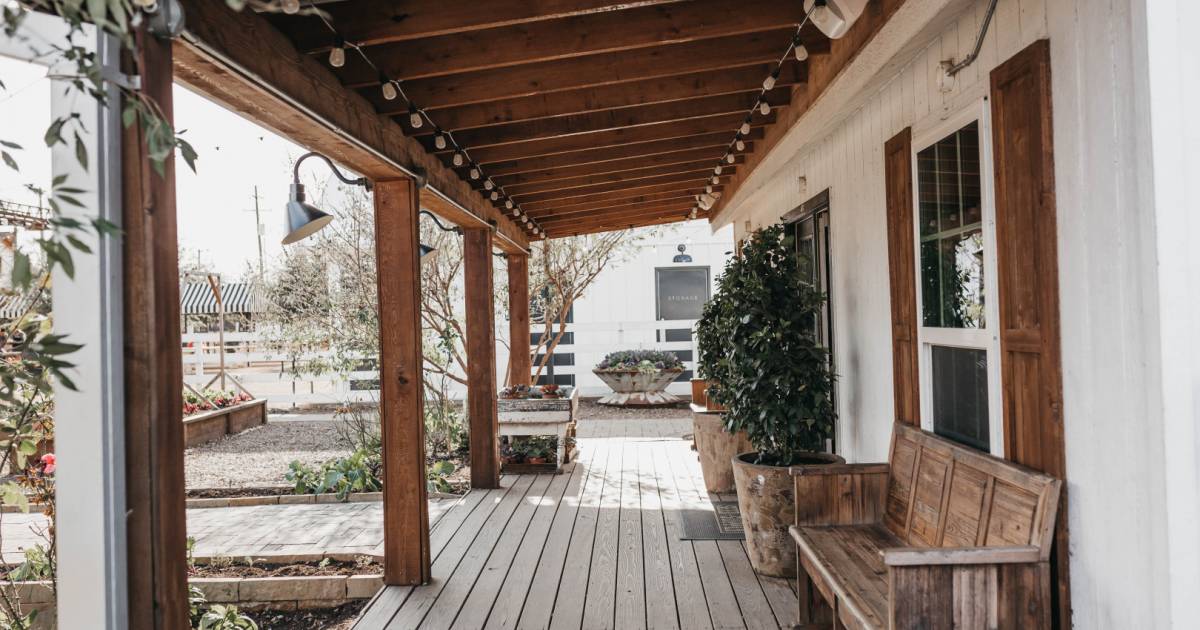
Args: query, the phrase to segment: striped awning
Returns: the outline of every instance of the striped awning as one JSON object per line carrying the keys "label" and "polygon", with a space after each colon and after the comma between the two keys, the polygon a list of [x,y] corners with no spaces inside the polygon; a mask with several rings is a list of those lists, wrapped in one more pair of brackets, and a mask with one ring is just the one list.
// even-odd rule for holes
{"label": "striped awning", "polygon": [[[249,283],[223,283],[221,287],[226,313],[253,313],[265,310],[261,293],[256,285]],[[181,311],[182,315],[203,314],[218,314],[218,303],[207,281],[202,283],[185,283],[181,285]]]}
{"label": "striped awning", "polygon": [[32,296],[20,294],[0,294],[0,320],[11,320],[21,316],[27,311]]}

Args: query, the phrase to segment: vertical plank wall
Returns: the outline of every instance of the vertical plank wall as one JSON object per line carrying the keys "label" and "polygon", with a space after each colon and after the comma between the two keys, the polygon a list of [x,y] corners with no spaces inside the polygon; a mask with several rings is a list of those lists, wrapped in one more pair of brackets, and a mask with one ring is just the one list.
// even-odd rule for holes
{"label": "vertical plank wall", "polygon": [[[936,82],[939,61],[970,51],[987,7],[987,0],[977,0],[962,13],[860,107],[820,139],[809,144],[759,190],[755,192],[747,214],[735,217],[736,239],[743,237],[747,218],[753,228],[770,224],[820,190],[830,188],[831,211],[834,330],[855,332],[839,336],[835,356],[841,385],[838,390],[841,417],[839,443],[845,448],[844,455],[852,461],[880,461],[886,458],[895,403],[893,396],[891,311],[883,149],[886,141],[904,128],[937,116],[939,111],[956,112],[965,100],[986,89],[989,70],[1030,43],[1046,36],[1045,0],[1000,0],[978,60],[961,73],[951,91],[942,92]],[[803,192],[798,184],[800,176],[806,178]]]}

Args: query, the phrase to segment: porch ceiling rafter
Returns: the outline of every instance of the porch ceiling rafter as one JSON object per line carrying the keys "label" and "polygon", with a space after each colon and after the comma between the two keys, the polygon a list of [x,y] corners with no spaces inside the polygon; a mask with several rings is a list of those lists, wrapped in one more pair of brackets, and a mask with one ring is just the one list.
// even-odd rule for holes
{"label": "porch ceiling rafter", "polygon": [[[727,184],[745,178],[745,172],[778,120],[796,121],[796,104],[810,105],[811,63],[824,68],[833,44],[812,24],[796,30],[804,20],[803,2],[788,0],[744,0],[736,4],[717,0],[617,2],[601,0],[496,0],[467,9],[441,0],[416,0],[404,3],[339,0],[320,4],[326,15],[273,15],[268,19],[314,62],[327,66],[332,46],[346,45],[345,61],[331,70],[346,92],[355,92],[383,118],[393,118],[413,144],[482,195],[507,217],[525,218],[517,224],[531,233],[565,234],[563,225],[590,232],[642,223],[709,217],[710,192],[728,197]],[[807,54],[791,55],[793,42],[802,44]]]}
{"label": "porch ceiling rafter", "polygon": [[235,12],[221,2],[183,0],[187,17],[185,34],[175,48],[175,78],[180,82],[267,127],[311,149],[318,150],[370,179],[384,181],[423,172],[428,185],[421,193],[423,205],[437,206],[444,218],[467,227],[497,224],[497,247],[515,253],[527,251],[529,243],[523,231],[412,138],[407,137],[396,123],[378,115],[366,100],[341,86],[333,73],[323,63],[301,52],[263,17],[247,11]]}

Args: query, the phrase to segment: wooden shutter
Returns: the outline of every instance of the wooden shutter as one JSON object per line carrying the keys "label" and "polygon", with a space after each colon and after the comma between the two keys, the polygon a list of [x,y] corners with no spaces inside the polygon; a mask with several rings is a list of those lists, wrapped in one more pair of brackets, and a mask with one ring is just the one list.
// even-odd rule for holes
{"label": "wooden shutter", "polygon": [[885,179],[892,328],[895,409],[897,421],[916,426],[920,424],[917,323],[913,207],[911,128],[906,128],[885,143]]}
{"label": "wooden shutter", "polygon": [[[991,72],[991,99],[994,155],[1001,364],[1005,455],[1009,459],[1065,480],[1065,462],[1062,420],[1062,380],[1053,151],[1049,43],[1041,39],[1009,59]],[[1069,622],[1065,484],[1055,535],[1056,627],[1065,627]]]}

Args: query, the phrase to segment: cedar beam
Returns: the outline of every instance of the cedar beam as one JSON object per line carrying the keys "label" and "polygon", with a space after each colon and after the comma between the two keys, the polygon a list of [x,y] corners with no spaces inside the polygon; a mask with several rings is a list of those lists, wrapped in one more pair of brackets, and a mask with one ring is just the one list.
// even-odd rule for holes
{"label": "cedar beam", "polygon": [[[711,169],[699,172],[679,173],[649,178],[633,182],[619,182],[593,185],[562,191],[554,191],[512,196],[521,203],[571,199],[576,198],[591,199],[592,195],[610,193],[626,193],[648,189],[655,189],[659,186],[686,184],[690,187],[704,187],[706,183],[711,184]],[[733,175],[726,170],[722,175],[717,177],[718,183],[725,183]]]}
{"label": "cedar beam", "polygon": [[384,487],[384,580],[388,585],[419,585],[430,579],[430,559],[427,496],[425,476],[423,362],[420,316],[419,191],[412,179],[377,181],[374,190],[380,347],[380,409]]}
{"label": "cedar beam", "polygon": [[[184,452],[182,413],[182,371],[174,152],[166,157],[163,176],[153,169],[140,125],[125,126],[120,137],[124,243],[123,270],[125,420],[126,564],[127,568],[129,628],[140,630],[169,630],[188,626]],[[172,42],[156,39],[142,29],[137,32],[140,56],[136,67],[142,82],[142,93],[157,104],[169,125],[173,120]],[[135,67],[126,62],[122,70],[133,74]]]}
{"label": "cedar beam", "polygon": [[[590,234],[658,225],[682,222],[690,220],[687,215],[679,213],[641,219],[607,223],[595,223],[575,225],[555,230],[547,230],[547,238],[559,238],[569,236]],[[708,218],[708,214],[699,214],[696,220],[704,220]]]}
{"label": "cedar beam", "polygon": [[[723,0],[696,0],[674,6],[634,6],[628,9],[491,29],[468,36],[453,34],[371,46],[365,51],[373,59],[384,59],[383,71],[394,78],[406,81],[539,62],[565,59],[593,54],[615,52],[797,26],[804,18],[803,6],[793,0],[744,0],[735,4]],[[347,67],[366,64],[360,57],[347,58]],[[308,51],[321,53],[332,47],[328,37],[319,49]]]}
{"label": "cedar beam", "polygon": [[471,488],[499,488],[499,442],[495,354],[495,335],[492,254],[492,232],[487,229],[466,229],[463,234],[464,248],[464,286],[466,321],[467,387]]}
{"label": "cedar beam", "polygon": [[175,64],[176,79],[188,87],[311,150],[321,151],[337,162],[375,181],[410,177],[410,172],[422,171],[427,181],[424,196],[443,195],[454,203],[446,202],[443,217],[464,227],[479,226],[495,220],[501,237],[496,244],[507,252],[526,252],[528,243],[523,230],[507,218],[436,157],[428,153],[415,139],[409,138],[395,122],[378,115],[367,100],[342,86],[324,63],[302,53],[264,18],[249,11],[235,12],[224,3],[205,0],[182,0],[187,15],[186,30],[176,47]]}
{"label": "cedar beam", "polygon": [[528,256],[511,254],[507,258],[507,265],[509,298],[510,342],[508,386],[530,385],[531,377],[531,355],[529,349],[531,338],[529,306],[530,308],[529,287]]}
{"label": "cedar beam", "polygon": [[[546,169],[537,171],[502,176],[493,174],[493,181],[507,190],[511,187],[524,184],[567,180],[579,177],[609,175],[702,161],[714,163],[724,154],[726,146],[718,146],[647,157]],[[737,164],[744,160],[744,156],[740,153],[735,158]]]}
{"label": "cedar beam", "polygon": [[590,204],[582,208],[568,207],[555,211],[548,211],[528,212],[529,216],[540,221],[562,217],[583,218],[603,213],[616,212],[627,210],[648,209],[674,204],[694,203],[696,196],[705,191],[697,188],[697,192],[682,191],[674,193],[662,193],[637,197],[632,200],[611,202],[600,202],[603,206],[594,206]]}
{"label": "cedar beam", "polygon": [[[557,211],[573,211],[648,200],[658,198],[674,198],[680,195],[695,195],[705,192],[705,187],[711,184],[711,180],[687,182],[671,183],[633,191],[621,190],[568,199],[555,199],[534,202],[522,203],[522,209],[531,213],[548,210]],[[723,185],[712,186],[714,191],[723,190]]]}
{"label": "cedar beam", "polygon": [[[487,172],[494,177],[517,173],[525,173],[545,169],[571,167],[609,162],[626,162],[632,159],[669,154],[700,149],[711,149],[722,150],[732,142],[731,130],[716,132],[686,137],[601,148],[591,148],[548,156],[508,160],[493,160],[487,163],[473,154],[474,158],[487,167]],[[745,139],[749,141],[761,138],[764,132],[762,127],[754,127]]]}
{"label": "cedar beam", "polygon": [[[668,103],[674,101],[759,91],[763,78],[773,71],[771,63],[721,70],[654,78],[613,85],[562,91],[549,95],[528,96],[455,107],[437,109],[434,115],[440,125],[451,130],[467,129],[635,106]],[[806,81],[808,64],[786,61],[776,87],[792,86]],[[381,113],[404,117],[408,108],[386,100],[373,91],[366,95]]]}
{"label": "cedar beam", "polygon": [[[714,166],[719,161],[716,156],[700,161],[611,174],[523,184],[514,184],[505,186],[505,193],[514,196],[539,192],[566,191],[587,186],[603,184],[627,184],[660,176],[684,173],[707,173],[712,171]],[[736,156],[734,166],[722,160],[723,171],[735,172]]]}
{"label": "cedar beam", "polygon": [[[726,145],[732,143],[734,135],[746,116],[742,113],[736,113],[692,119],[634,128],[624,128],[545,139],[471,149],[471,156],[477,161],[484,164],[491,161],[517,160],[526,158],[584,151],[607,147],[644,144],[652,141],[685,138],[692,136],[724,133]],[[775,121],[776,113],[772,111],[767,117],[754,113],[751,123],[752,129],[770,124]]]}
{"label": "cedar beam", "polygon": [[[793,34],[794,28],[777,30],[656,47],[651,55],[644,49],[592,55],[573,59],[534,63],[498,69],[407,81],[404,89],[422,108],[440,108],[597,86],[611,85],[646,79],[756,65],[777,61]],[[379,91],[379,74],[368,69],[353,69],[348,66],[338,75],[346,86]],[[823,36],[810,42],[814,50],[822,44]]]}
{"label": "cedar beam", "polygon": [[682,201],[669,204],[662,204],[649,208],[619,212],[609,212],[582,217],[559,217],[547,218],[538,220],[539,225],[548,230],[555,228],[586,225],[592,222],[608,224],[626,221],[674,214],[680,216],[688,214],[697,204],[687,199]]}
{"label": "cedar beam", "polygon": [[[491,0],[475,3],[467,10],[459,3],[442,0],[406,0],[402,2],[369,1],[363,2],[332,3],[321,7],[348,41],[369,45],[475,31],[559,19],[622,8],[628,5],[628,0]],[[318,17],[277,15],[272,19],[305,50],[318,50],[331,45],[329,30]],[[664,4],[680,0],[641,0],[638,4]]]}

